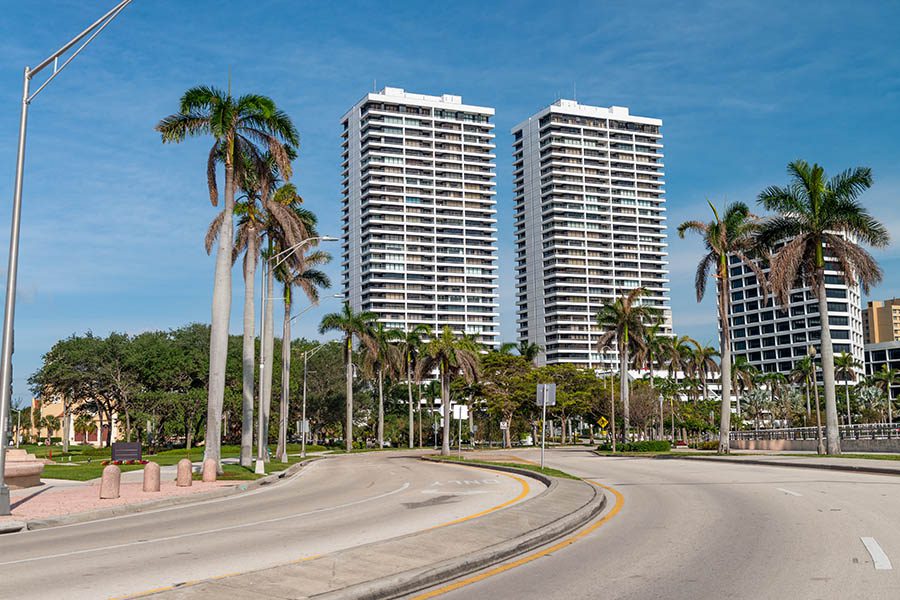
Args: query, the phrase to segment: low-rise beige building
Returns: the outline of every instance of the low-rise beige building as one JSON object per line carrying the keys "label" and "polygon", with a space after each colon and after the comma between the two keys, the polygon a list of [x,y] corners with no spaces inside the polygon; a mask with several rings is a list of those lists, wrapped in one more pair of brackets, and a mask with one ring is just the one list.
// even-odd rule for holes
{"label": "low-rise beige building", "polygon": [[896,341],[900,341],[900,297],[881,301],[869,301],[863,312],[864,344],[876,344]]}

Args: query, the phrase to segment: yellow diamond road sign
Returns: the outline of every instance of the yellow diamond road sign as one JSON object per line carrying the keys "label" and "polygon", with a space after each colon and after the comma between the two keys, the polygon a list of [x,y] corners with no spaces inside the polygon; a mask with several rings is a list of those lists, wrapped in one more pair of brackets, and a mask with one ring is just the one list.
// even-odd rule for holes
{"label": "yellow diamond road sign", "polygon": [[599,420],[598,421],[598,425],[599,423],[600,427],[605,429],[609,422],[608,421],[605,417],[601,416]]}

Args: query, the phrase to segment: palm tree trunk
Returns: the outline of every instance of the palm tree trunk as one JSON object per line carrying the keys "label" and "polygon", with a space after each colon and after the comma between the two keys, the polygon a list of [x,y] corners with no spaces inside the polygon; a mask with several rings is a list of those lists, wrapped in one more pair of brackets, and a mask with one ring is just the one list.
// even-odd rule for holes
{"label": "palm tree trunk", "polygon": [[628,435],[630,420],[629,397],[629,387],[627,366],[628,362],[628,349],[627,344],[623,344],[620,353],[620,393],[623,406],[623,420],[622,443],[625,444],[628,442]]}
{"label": "palm tree trunk", "polygon": [[254,231],[250,233],[244,261],[244,277],[245,291],[243,315],[242,360],[242,411],[240,465],[249,468],[252,463],[253,423],[253,413],[255,378],[255,296],[256,244],[256,236]]}
{"label": "palm tree trunk", "polygon": [[281,391],[278,440],[276,455],[281,462],[288,462],[287,451],[287,431],[290,405],[289,396],[291,353],[291,327],[290,323],[291,301],[291,293],[289,286],[285,285],[282,345],[282,362]]}
{"label": "palm tree trunk", "polygon": [[[63,421],[63,426],[62,445],[64,454],[69,452],[69,412],[68,401],[64,395],[62,399],[63,407],[62,417]],[[19,440],[19,433],[17,430],[15,439]]]}
{"label": "palm tree trunk", "polygon": [[377,434],[377,441],[380,449],[384,447],[384,412],[383,389],[383,372],[379,364],[378,377],[378,386],[379,390],[378,411]]}
{"label": "palm tree trunk", "polygon": [[821,330],[821,345],[822,365],[825,400],[825,424],[827,451],[829,455],[841,455],[841,448],[837,414],[833,347],[831,335],[824,278],[824,268],[818,268],[818,299]]}
{"label": "palm tree trunk", "polygon": [[408,418],[409,422],[408,427],[408,445],[409,449],[413,449],[415,440],[414,439],[414,426],[415,420],[414,418],[412,382],[412,373],[411,364],[407,356],[407,377],[408,399]]}
{"label": "palm tree trunk", "polygon": [[442,446],[441,455],[448,456],[450,453],[450,428],[451,424],[450,387],[450,378],[446,368],[442,368],[441,377],[441,395],[444,421],[442,435]]}
{"label": "palm tree trunk", "polygon": [[347,336],[345,341],[346,345],[346,412],[344,433],[345,441],[345,448],[348,453],[352,450],[353,424],[353,377],[352,354],[352,336]]}
{"label": "palm tree trunk", "polygon": [[418,401],[417,405],[418,421],[418,445],[420,449],[424,447],[423,439],[422,422],[422,405],[421,401],[422,397],[422,388],[420,382],[418,385],[418,396],[417,394]]}
{"label": "palm tree trunk", "polygon": [[729,288],[726,278],[720,284],[720,304],[725,306],[724,319],[720,319],[721,323],[720,340],[720,371],[721,393],[720,428],[718,454],[730,454],[731,386],[731,348],[727,317],[727,308]]}
{"label": "palm tree trunk", "polygon": [[848,379],[845,379],[845,397],[847,413],[847,426],[852,425],[851,413],[850,404],[849,387],[849,383]]}
{"label": "palm tree trunk", "polygon": [[204,452],[204,459],[214,459],[219,465],[217,470],[221,474],[221,423],[224,398],[232,287],[231,278],[233,239],[234,179],[233,156],[234,149],[233,141],[228,140],[225,161],[225,178],[223,218],[218,232],[210,333],[210,350],[206,430]]}
{"label": "palm tree trunk", "polygon": [[[260,409],[263,414],[263,429],[260,444],[263,448],[267,448],[269,437],[269,430],[271,411],[272,388],[274,368],[274,302],[273,298],[274,288],[274,273],[272,268],[267,268],[266,273],[266,284],[267,288],[265,309],[265,325],[263,335],[263,342],[265,346],[265,355],[268,363],[266,369],[261,374],[263,379],[261,383],[262,399],[262,405]],[[264,452],[266,461],[269,455]]]}

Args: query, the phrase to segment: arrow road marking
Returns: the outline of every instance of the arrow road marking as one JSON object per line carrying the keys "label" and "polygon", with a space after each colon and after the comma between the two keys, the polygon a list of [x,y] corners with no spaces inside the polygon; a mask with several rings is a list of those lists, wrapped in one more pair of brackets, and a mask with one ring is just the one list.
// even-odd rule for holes
{"label": "arrow road marking", "polygon": [[877,570],[892,570],[892,565],[890,560],[877,542],[873,537],[862,537],[860,538],[870,555],[873,561],[874,567]]}
{"label": "arrow road marking", "polygon": [[797,497],[801,497],[803,495],[802,494],[783,488],[776,488],[776,490],[780,491],[786,494]]}

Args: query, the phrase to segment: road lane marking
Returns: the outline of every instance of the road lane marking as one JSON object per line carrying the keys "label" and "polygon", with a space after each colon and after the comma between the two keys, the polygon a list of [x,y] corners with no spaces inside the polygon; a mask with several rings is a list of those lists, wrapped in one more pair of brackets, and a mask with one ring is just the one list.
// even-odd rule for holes
{"label": "road lane marking", "polygon": [[624,498],[619,491],[609,486],[585,479],[586,482],[609,491],[613,494],[616,499],[615,505],[607,514],[586,528],[571,536],[549,547],[474,576],[413,597],[411,600],[425,600],[439,596],[526,564],[566,547],[585,537],[606,523],[619,513],[624,503]]}
{"label": "road lane marking", "polygon": [[471,515],[457,519],[423,530],[426,531],[464,522],[499,510],[511,505],[525,498],[530,493],[530,485],[522,478],[508,473],[496,471],[473,465],[464,465],[471,468],[479,468],[516,480],[521,486],[521,493],[512,499],[495,506]]}
{"label": "road lane marking", "polygon": [[783,488],[776,488],[776,490],[780,491],[786,494],[797,497],[802,497],[802,494]]}
{"label": "road lane marking", "polygon": [[872,558],[874,567],[877,570],[892,570],[892,565],[890,560],[884,551],[873,537],[860,537],[861,540]]}
{"label": "road lane marking", "polygon": [[0,562],[0,567],[49,559],[85,554],[107,550],[116,549],[161,542],[166,542],[174,540],[232,530],[259,525],[272,523],[345,508],[384,498],[404,491],[410,487],[411,483],[407,482],[397,489],[375,496],[347,503],[279,517],[217,528],[145,540],[140,540],[119,544],[73,551],[10,561]]}
{"label": "road lane marking", "polygon": [[[526,497],[530,491],[530,487],[524,479],[508,473],[499,472],[471,465],[465,465],[474,468],[478,468],[516,480],[522,487],[520,494],[513,499],[474,514],[429,528],[422,531],[440,528],[469,520],[504,508]],[[204,579],[189,581],[136,593],[131,595],[117,597],[110,600],[129,600],[149,596],[160,592],[194,586],[209,581],[218,580],[233,576],[242,575],[253,571],[247,571],[215,576]],[[293,564],[315,560],[325,555],[315,554],[292,561],[287,564]],[[486,493],[484,492],[460,492],[464,494],[471,493]],[[284,565],[276,565],[272,568]]]}

